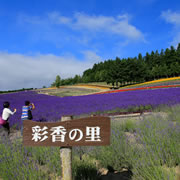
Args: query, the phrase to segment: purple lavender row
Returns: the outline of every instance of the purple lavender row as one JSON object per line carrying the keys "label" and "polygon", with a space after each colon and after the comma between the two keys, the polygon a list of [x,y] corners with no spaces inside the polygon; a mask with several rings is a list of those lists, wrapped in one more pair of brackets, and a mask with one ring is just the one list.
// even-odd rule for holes
{"label": "purple lavender row", "polygon": [[113,110],[117,108],[124,109],[128,108],[130,106],[141,106],[150,105],[153,107],[160,105],[165,105],[172,106],[170,105],[180,104],[180,88],[166,88],[164,89],[145,90],[137,91],[131,91],[115,93],[108,94],[90,95],[83,96],[63,97],[51,96],[40,94],[36,94],[38,93],[32,91],[15,93],[5,94],[0,95],[0,103],[1,107],[0,112],[2,112],[2,105],[4,101],[10,101],[11,105],[10,109],[17,108],[17,113],[10,118],[10,126],[17,124],[21,127],[21,109],[24,104],[24,100],[29,100],[35,104],[36,108],[33,112],[33,116],[35,121],[53,121],[53,122],[57,121],[64,115],[77,115],[88,114],[99,111],[104,111]]}

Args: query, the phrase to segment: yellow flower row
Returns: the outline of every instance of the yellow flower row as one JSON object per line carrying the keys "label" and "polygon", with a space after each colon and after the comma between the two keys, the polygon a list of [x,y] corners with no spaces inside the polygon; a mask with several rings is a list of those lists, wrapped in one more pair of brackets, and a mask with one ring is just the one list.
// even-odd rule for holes
{"label": "yellow flower row", "polygon": [[[82,84],[80,85],[73,85],[70,87],[75,87],[73,88],[80,87],[91,88],[95,89],[93,88],[104,89],[109,89],[109,87],[104,87],[96,85],[88,85]],[[50,90],[53,89],[58,89],[55,87],[48,87],[50,88],[45,88]],[[62,88],[69,87],[69,86],[61,86],[58,88]]]}
{"label": "yellow flower row", "polygon": [[103,87],[96,85],[76,85],[78,86],[74,85],[77,87],[77,86],[81,87],[92,88],[105,89],[109,89],[109,87]]}
{"label": "yellow flower row", "polygon": [[175,80],[180,80],[180,77],[173,77],[169,78],[165,78],[156,80],[150,81],[143,83],[133,85],[125,86],[128,87],[132,87],[142,85],[155,83],[162,82],[170,81]]}

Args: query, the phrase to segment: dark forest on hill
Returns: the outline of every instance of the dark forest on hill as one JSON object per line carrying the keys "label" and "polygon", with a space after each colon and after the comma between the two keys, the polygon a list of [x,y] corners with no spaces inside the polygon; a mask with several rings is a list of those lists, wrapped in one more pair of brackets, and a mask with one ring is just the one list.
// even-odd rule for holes
{"label": "dark forest on hill", "polygon": [[[157,50],[150,53],[147,52],[144,58],[140,52],[137,57],[131,58],[123,58],[121,59],[117,56],[115,60],[109,59],[104,61],[93,65],[93,67],[84,71],[82,76],[76,74],[74,78],[61,79],[59,85],[67,85],[79,83],[102,82],[106,82],[107,84],[112,83],[113,87],[114,85],[118,86],[126,83],[130,84],[143,82],[161,78],[180,76],[180,42],[176,49],[172,46],[164,50],[162,49],[159,53]],[[53,86],[55,85],[55,81],[52,85]]]}

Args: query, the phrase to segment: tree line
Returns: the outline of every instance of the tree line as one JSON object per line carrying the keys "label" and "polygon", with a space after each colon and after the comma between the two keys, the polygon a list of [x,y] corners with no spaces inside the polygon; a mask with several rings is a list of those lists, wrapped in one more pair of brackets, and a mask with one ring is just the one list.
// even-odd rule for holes
{"label": "tree line", "polygon": [[0,91],[0,94],[7,93],[11,93],[15,92],[26,91],[33,90],[35,88],[21,88],[23,89],[12,90]]}
{"label": "tree line", "polygon": [[[74,78],[60,79],[58,86],[63,85],[67,85],[79,83],[100,82],[106,82],[107,84],[112,83],[112,85],[121,86],[128,83],[129,84],[138,83],[152,80],[156,79],[169,77],[180,76],[180,42],[176,49],[172,46],[170,48],[166,48],[164,52],[163,48],[159,54],[158,50],[150,52],[149,54],[148,51],[144,57],[140,52],[137,57],[131,58],[123,58],[121,59],[117,56],[115,60],[110,59],[93,65],[93,67],[88,69],[84,71],[82,76],[78,75],[75,75]],[[56,87],[57,76],[55,82],[51,85]]]}

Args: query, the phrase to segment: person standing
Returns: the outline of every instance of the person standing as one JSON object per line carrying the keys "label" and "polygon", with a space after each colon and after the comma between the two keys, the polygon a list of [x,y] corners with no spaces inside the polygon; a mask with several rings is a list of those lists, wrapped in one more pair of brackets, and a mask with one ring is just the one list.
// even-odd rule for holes
{"label": "person standing", "polygon": [[22,113],[21,117],[22,121],[21,134],[22,136],[23,134],[23,120],[32,120],[33,118],[31,110],[34,110],[35,109],[35,105],[32,103],[29,102],[31,101],[25,101],[25,104],[22,108]]}
{"label": "person standing", "polygon": [[6,123],[2,125],[4,129],[4,131],[7,137],[8,135],[9,137],[10,132],[9,119],[11,115],[15,115],[13,114],[18,110],[14,109],[13,113],[9,108],[10,108],[10,103],[7,101],[3,103],[3,107],[4,107],[2,115],[2,118],[5,122],[6,120]]}

